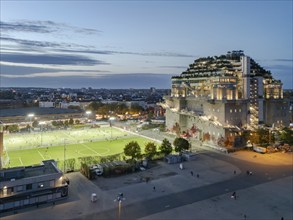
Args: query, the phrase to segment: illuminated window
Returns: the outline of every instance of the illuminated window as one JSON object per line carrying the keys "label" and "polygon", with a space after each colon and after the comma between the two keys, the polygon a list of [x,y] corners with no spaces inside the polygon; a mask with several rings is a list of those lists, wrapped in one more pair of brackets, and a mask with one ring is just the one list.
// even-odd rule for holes
{"label": "illuminated window", "polygon": [[232,109],[230,109],[230,113],[232,113]]}

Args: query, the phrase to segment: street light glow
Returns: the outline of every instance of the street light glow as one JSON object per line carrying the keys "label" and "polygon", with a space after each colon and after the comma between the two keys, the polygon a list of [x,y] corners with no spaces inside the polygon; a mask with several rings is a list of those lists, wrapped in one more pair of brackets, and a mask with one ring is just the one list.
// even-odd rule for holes
{"label": "street light glow", "polygon": [[36,116],[32,113],[28,114],[28,117],[32,117]]}
{"label": "street light glow", "polygon": [[86,111],[86,115],[87,113],[88,115],[92,113],[91,111]]}

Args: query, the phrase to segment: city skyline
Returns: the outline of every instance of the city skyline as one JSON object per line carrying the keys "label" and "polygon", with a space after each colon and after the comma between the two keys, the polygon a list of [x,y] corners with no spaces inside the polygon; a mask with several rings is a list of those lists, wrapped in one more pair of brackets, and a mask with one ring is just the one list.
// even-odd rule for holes
{"label": "city skyline", "polygon": [[112,2],[94,1],[64,1],[60,2],[50,1],[43,2],[7,1],[1,1],[1,87],[64,87],[79,88],[83,87],[104,88],[148,88],[152,86],[159,88],[170,88],[171,82],[171,76],[180,75],[195,59],[199,57],[220,55],[232,50],[243,50],[246,55],[250,56],[266,69],[272,71],[273,77],[282,81],[285,89],[293,88],[292,57],[292,1],[237,2],[233,1],[210,2],[197,1],[171,2],[119,1]]}

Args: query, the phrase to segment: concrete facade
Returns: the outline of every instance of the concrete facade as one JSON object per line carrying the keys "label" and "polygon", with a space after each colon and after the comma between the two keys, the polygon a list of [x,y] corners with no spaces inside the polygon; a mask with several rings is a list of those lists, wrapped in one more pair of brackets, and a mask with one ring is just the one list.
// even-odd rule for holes
{"label": "concrete facade", "polygon": [[222,137],[227,139],[230,136],[235,136],[240,135],[242,130],[253,130],[258,128],[262,124],[277,127],[289,126],[289,103],[283,99],[282,83],[271,76],[269,72],[260,67],[254,60],[244,54],[243,51],[233,51],[232,53],[218,57],[199,58],[189,65],[189,68],[180,75],[172,77],[172,81],[171,96],[164,96],[165,102],[161,104],[166,110],[166,128],[171,131],[178,130],[180,127],[180,132],[189,132],[190,129],[195,126],[201,134],[196,134],[200,140],[204,134],[209,133],[212,137],[214,143],[217,143],[217,139]]}

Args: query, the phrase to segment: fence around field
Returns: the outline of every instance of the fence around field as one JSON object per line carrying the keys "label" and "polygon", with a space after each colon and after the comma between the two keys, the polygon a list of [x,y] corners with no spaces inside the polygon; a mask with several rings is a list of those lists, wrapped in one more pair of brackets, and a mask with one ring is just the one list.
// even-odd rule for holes
{"label": "fence around field", "polygon": [[37,148],[58,146],[67,144],[80,144],[90,142],[120,138],[131,135],[125,131],[122,131],[116,128],[103,127],[101,128],[73,129],[67,130],[63,129],[63,130],[39,132],[16,134],[5,135],[4,140],[4,144],[8,151],[15,150],[19,150]]}

